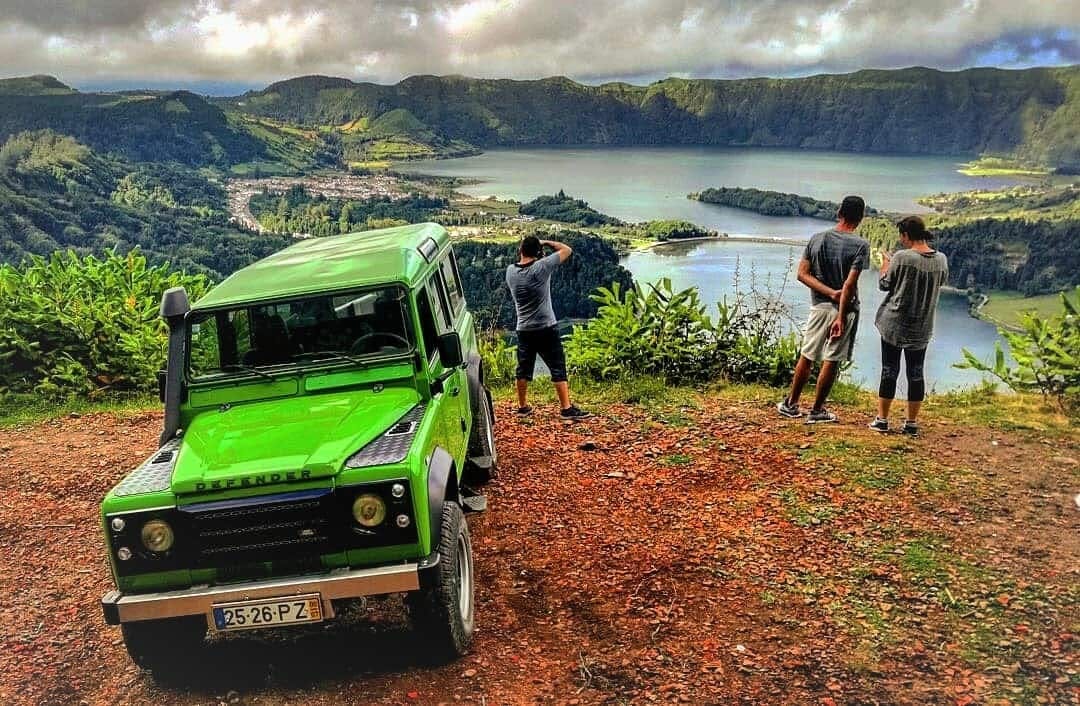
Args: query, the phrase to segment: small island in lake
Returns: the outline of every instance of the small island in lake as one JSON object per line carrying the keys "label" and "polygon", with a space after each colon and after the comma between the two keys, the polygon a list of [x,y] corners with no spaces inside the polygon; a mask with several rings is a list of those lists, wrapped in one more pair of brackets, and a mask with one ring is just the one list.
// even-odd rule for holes
{"label": "small island in lake", "polygon": [[[818,200],[802,195],[749,188],[721,187],[706,189],[700,192],[688,194],[688,198],[707,203],[748,210],[767,216],[798,216],[828,220],[835,220],[839,204],[831,201]],[[867,208],[867,215],[873,215],[878,212],[872,208]]]}

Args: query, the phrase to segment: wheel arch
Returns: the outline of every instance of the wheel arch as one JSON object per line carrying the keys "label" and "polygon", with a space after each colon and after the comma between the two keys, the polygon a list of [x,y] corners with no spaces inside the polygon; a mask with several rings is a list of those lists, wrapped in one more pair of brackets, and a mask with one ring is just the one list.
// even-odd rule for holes
{"label": "wheel arch", "polygon": [[441,518],[445,501],[450,500],[460,504],[459,489],[459,480],[455,462],[451,454],[445,449],[441,447],[435,447],[428,464],[427,488],[428,492],[428,510],[431,551],[435,551],[438,546],[441,535],[442,526]]}

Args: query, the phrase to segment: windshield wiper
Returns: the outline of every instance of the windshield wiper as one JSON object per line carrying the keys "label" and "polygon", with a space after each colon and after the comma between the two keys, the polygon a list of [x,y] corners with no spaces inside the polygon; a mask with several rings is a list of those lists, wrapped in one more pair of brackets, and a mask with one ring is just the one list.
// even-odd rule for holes
{"label": "windshield wiper", "polygon": [[238,371],[247,372],[264,378],[271,381],[275,381],[275,378],[271,375],[258,369],[253,366],[241,364],[228,364],[219,366],[222,371]]}
{"label": "windshield wiper", "polygon": [[291,357],[295,360],[300,360],[311,359],[312,361],[323,360],[345,360],[357,364],[367,364],[363,359],[342,351],[330,350],[325,351],[316,351],[301,353]]}

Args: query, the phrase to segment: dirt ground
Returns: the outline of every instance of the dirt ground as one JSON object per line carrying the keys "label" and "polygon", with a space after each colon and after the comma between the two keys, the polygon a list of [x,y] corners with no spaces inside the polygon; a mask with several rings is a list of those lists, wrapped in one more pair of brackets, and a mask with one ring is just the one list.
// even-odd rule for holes
{"label": "dirt ground", "polygon": [[1080,513],[1073,497],[1080,489],[1080,443],[1076,437],[970,429],[931,418],[918,441],[868,431],[863,413],[840,409],[844,424],[823,428],[778,419],[764,402],[689,395],[677,402],[606,407],[592,420],[566,427],[547,408],[522,421],[499,405],[500,474],[488,488],[489,512],[470,518],[478,576],[478,627],[473,653],[454,664],[432,668],[416,658],[422,648],[407,630],[397,598],[355,606],[338,621],[286,632],[211,639],[184,675],[159,682],[130,664],[116,629],[105,625],[97,601],[111,586],[96,517],[100,496],[153,448],[160,421],[156,413],[122,417],[94,414],[0,431],[0,704],[327,704],[722,703],[1080,703]]}

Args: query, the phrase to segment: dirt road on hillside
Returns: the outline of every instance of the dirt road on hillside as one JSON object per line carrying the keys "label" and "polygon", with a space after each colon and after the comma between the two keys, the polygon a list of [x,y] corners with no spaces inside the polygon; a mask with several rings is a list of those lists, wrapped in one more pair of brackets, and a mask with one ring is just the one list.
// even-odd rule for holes
{"label": "dirt road on hillside", "polygon": [[849,424],[822,429],[776,420],[765,404],[695,397],[683,406],[612,406],[588,422],[564,428],[547,409],[531,420],[517,420],[503,408],[497,432],[503,468],[489,490],[489,513],[471,519],[478,575],[478,634],[472,654],[451,666],[427,667],[413,659],[415,645],[395,599],[359,606],[340,621],[270,636],[256,633],[210,641],[182,678],[159,683],[130,664],[116,629],[104,625],[97,600],[110,586],[96,515],[101,494],[151,450],[161,422],[156,414],[120,418],[97,414],[0,431],[0,704],[240,704],[815,703],[1076,703],[1080,697],[1077,633],[1080,629],[1080,515],[1071,498],[1080,488],[1078,440],[957,429],[930,419],[925,439],[875,436],[853,410],[840,411]]}

